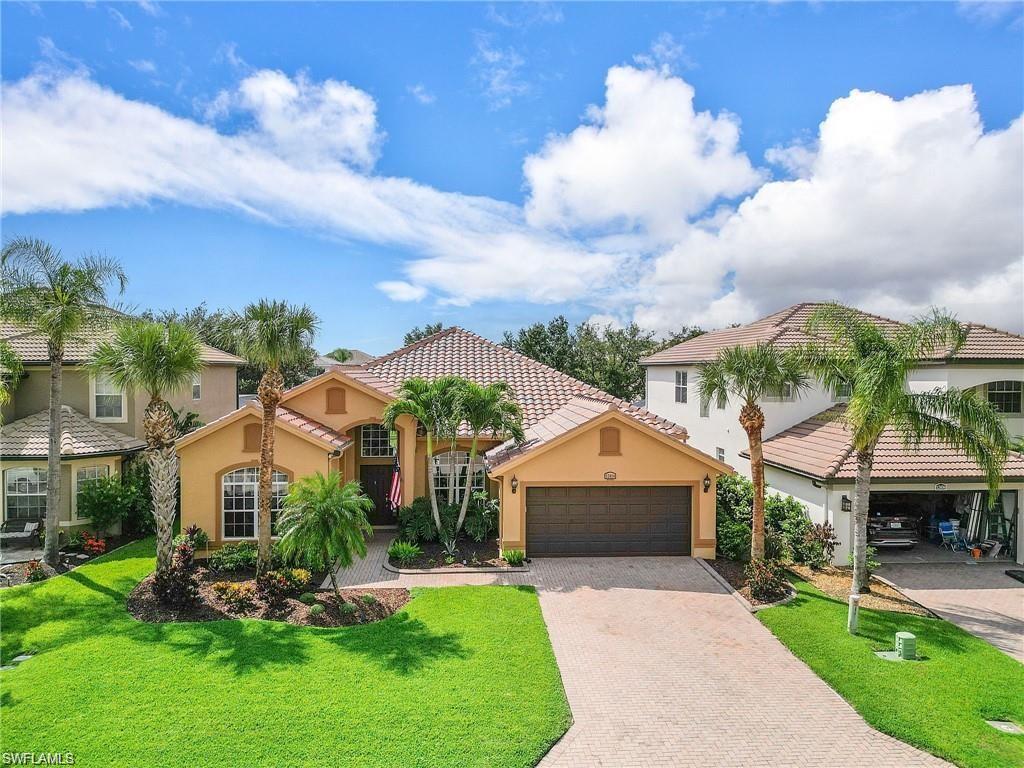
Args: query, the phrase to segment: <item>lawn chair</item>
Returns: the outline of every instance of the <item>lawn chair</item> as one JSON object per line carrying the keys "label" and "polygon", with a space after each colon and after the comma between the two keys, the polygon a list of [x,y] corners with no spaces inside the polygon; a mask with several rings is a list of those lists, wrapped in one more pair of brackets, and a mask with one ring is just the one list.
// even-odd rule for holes
{"label": "lawn chair", "polygon": [[41,520],[8,520],[0,524],[0,546],[11,543],[30,545],[34,542],[37,546],[41,546],[40,530]]}
{"label": "lawn chair", "polygon": [[945,547],[952,551],[956,551],[962,548],[962,544],[958,535],[958,528],[949,521],[940,521],[938,524],[938,529],[941,539],[940,548]]}

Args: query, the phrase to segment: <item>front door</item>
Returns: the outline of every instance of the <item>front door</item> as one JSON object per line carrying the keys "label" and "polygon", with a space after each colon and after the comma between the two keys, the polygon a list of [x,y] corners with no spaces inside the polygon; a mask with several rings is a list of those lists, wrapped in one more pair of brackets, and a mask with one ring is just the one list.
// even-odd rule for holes
{"label": "front door", "polygon": [[382,464],[380,465],[362,465],[360,469],[360,479],[364,493],[374,502],[374,509],[368,517],[372,525],[395,525],[395,516],[390,509],[388,498],[393,470],[391,465]]}

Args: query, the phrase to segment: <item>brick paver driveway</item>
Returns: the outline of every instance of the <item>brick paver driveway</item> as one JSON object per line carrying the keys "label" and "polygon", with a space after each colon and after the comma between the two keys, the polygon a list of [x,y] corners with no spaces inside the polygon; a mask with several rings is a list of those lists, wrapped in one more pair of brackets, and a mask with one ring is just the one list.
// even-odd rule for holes
{"label": "brick paver driveway", "polygon": [[1011,563],[943,564],[885,564],[878,573],[893,582],[910,598],[1024,663],[1024,585],[1004,574],[1006,569],[1021,567]]}
{"label": "brick paver driveway", "polygon": [[491,574],[399,576],[380,570],[384,544],[376,543],[368,558],[344,576],[348,585],[396,586],[513,583],[536,585],[575,723],[541,763],[545,768],[611,766],[685,766],[748,767],[819,766],[823,768],[904,768],[912,766],[945,766],[944,762],[873,730],[834,692],[799,661],[691,558],[588,558],[535,560],[529,573],[510,577]]}

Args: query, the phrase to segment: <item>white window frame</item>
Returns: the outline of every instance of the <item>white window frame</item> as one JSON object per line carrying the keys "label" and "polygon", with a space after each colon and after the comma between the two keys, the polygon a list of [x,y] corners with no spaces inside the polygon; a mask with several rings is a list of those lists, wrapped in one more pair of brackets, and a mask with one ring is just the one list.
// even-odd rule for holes
{"label": "white window frame", "polygon": [[[1017,394],[1020,398],[1022,403],[1021,408],[1015,411],[1004,411],[997,408],[997,412],[1002,416],[1020,416],[1024,411],[1024,382],[1017,380],[1000,380],[987,383],[985,386],[985,393],[986,401],[995,407],[992,403],[991,396],[993,391],[999,394],[1006,394],[1010,395]],[[993,387],[1000,387],[994,390]]]}
{"label": "white window frame", "polygon": [[791,383],[787,383],[783,385],[783,391],[779,394],[771,394],[765,395],[764,400],[767,402],[791,402],[795,401],[795,390]]}
{"label": "white window frame", "polygon": [[[259,535],[259,466],[244,466],[222,473],[219,492],[220,496],[219,502],[221,539],[227,541],[243,541],[256,539]],[[253,536],[227,536],[224,502],[225,498],[224,489],[230,475],[244,470],[246,477],[241,481],[231,481],[232,484],[245,486],[252,485],[254,505],[253,509],[231,510],[232,511],[253,512]],[[274,468],[272,479],[272,497],[278,501],[276,510],[273,501],[271,506],[273,526],[273,513],[281,510],[281,502],[288,491],[289,484],[288,475],[280,469]]]}
{"label": "white window frame", "polygon": [[700,402],[699,416],[702,418],[709,418],[710,412],[710,401],[706,402]]}
{"label": "white window frame", "polygon": [[[363,424],[360,428],[360,458],[394,458],[396,451],[395,431],[389,431],[380,423]],[[381,441],[381,433],[385,433],[387,437],[387,449],[384,453],[384,445]]]}
{"label": "white window frame", "polygon": [[724,463],[725,459],[726,452],[724,448],[720,447],[716,447],[716,456],[717,460]]}
{"label": "white window frame", "polygon": [[852,394],[852,384],[846,383],[841,390],[832,393],[832,402],[837,403],[843,403],[848,402]]}
{"label": "white window frame", "polygon": [[202,397],[202,373],[200,372],[194,374],[192,378],[192,401],[200,401]]}
{"label": "white window frame", "polygon": [[[111,381],[111,392],[102,392],[98,391],[97,382],[98,376],[92,374],[89,378],[90,385],[89,400],[90,418],[98,422],[105,423],[127,423],[128,419],[127,394],[122,388],[118,392]],[[97,396],[112,396],[116,394],[120,394],[121,402],[121,414],[119,417],[97,416],[96,401]],[[109,379],[109,377],[101,376],[105,379]]]}
{"label": "white window frame", "polygon": [[[469,470],[469,452],[456,450],[437,453],[433,454],[431,464],[434,475],[435,494],[440,502],[447,504],[448,494],[449,467],[450,457],[454,457],[456,471],[455,476],[456,488],[455,503],[461,502],[460,492],[464,490],[464,479],[463,472]],[[474,461],[473,470],[473,480],[469,492],[483,491],[487,489],[486,469],[483,457],[478,455]]]}
{"label": "white window frame", "polygon": [[88,520],[89,518],[78,517],[78,496],[83,480],[79,475],[83,470],[103,470],[102,475],[97,473],[95,477],[89,477],[85,478],[86,481],[109,477],[111,468],[108,464],[99,464],[95,465],[88,465],[74,466],[72,474],[72,518],[76,520]]}
{"label": "white window frame", "polygon": [[[42,497],[42,506],[40,519],[45,518],[48,475],[48,468],[42,467],[26,466],[28,467],[13,467],[3,471],[3,488],[4,520],[22,520],[37,519],[22,517],[14,518],[10,517],[10,509],[9,500],[10,496],[27,497]],[[9,478],[11,473],[21,473],[28,472],[34,473],[35,477],[34,481],[29,481],[36,485],[36,491],[32,493],[18,493],[10,494],[8,486]],[[39,478],[40,473],[43,478],[40,482]],[[42,485],[41,490],[38,488]]]}
{"label": "white window frame", "polygon": [[675,370],[675,380],[674,399],[676,403],[686,404],[688,401],[688,371]]}

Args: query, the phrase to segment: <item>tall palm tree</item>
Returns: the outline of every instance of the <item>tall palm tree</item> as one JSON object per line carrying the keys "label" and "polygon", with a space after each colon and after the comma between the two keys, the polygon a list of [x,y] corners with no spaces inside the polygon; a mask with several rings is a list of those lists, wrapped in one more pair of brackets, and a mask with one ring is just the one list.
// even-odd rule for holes
{"label": "tall palm tree", "polygon": [[815,339],[800,351],[807,367],[833,394],[849,387],[851,398],[841,417],[851,433],[857,464],[852,511],[854,522],[854,566],[852,594],[864,592],[867,582],[866,556],[870,482],[875,447],[884,430],[893,428],[910,451],[916,448],[926,438],[940,438],[976,461],[985,473],[994,500],[1010,440],[1002,420],[991,404],[973,392],[953,388],[911,393],[906,386],[908,374],[924,360],[955,353],[965,341],[965,329],[951,316],[936,310],[894,330],[884,330],[856,310],[837,304],[826,304],[813,313],[806,328]]}
{"label": "tall palm tree", "polygon": [[[425,431],[428,463],[432,459],[435,441],[455,438],[460,420],[460,402],[466,381],[456,376],[443,376],[431,381],[418,377],[413,377],[404,381],[396,394],[396,399],[385,408],[382,421],[389,430],[394,430],[397,419],[403,415],[411,415]],[[434,474],[428,466],[427,476],[430,502],[436,529],[442,534],[442,525],[436,495],[436,486]]]}
{"label": "tall palm tree", "polygon": [[361,485],[355,480],[342,485],[340,473],[333,471],[326,476],[318,471],[315,475],[304,477],[293,483],[286,498],[278,523],[279,547],[284,559],[297,561],[315,568],[327,567],[336,597],[340,600],[335,571],[336,563],[346,568],[352,564],[353,556],[366,557],[366,538],[373,535],[367,516],[373,509],[373,501],[362,493]]}
{"label": "tall palm tree", "polygon": [[157,570],[163,571],[170,567],[173,553],[172,539],[177,495],[178,461],[174,443],[178,435],[174,411],[164,399],[165,394],[184,388],[202,368],[200,340],[194,330],[183,324],[171,322],[166,325],[153,321],[132,320],[116,324],[114,335],[98,345],[89,364],[93,372],[106,374],[121,389],[146,391],[150,399],[144,414],[143,423],[147,444],[146,458],[149,470],[152,510],[157,530]]}
{"label": "tall palm tree", "polygon": [[[0,407],[7,406],[13,399],[12,391],[16,388],[23,371],[22,361],[8,342],[0,340]],[[0,423],[2,423],[2,416],[0,416]]]}
{"label": "tall palm tree", "polygon": [[455,531],[456,537],[464,524],[472,491],[473,465],[477,454],[479,437],[485,431],[521,442],[524,438],[521,409],[511,396],[511,390],[505,382],[497,382],[487,385],[480,385],[470,381],[465,381],[460,400],[460,414],[462,422],[466,424],[472,436],[465,487],[462,496],[460,511]]}
{"label": "tall palm tree", "polygon": [[283,367],[299,363],[307,357],[319,325],[319,319],[307,305],[297,306],[281,301],[263,299],[247,306],[241,314],[234,314],[229,318],[228,328],[235,347],[249,363],[263,371],[256,393],[262,409],[262,425],[259,480],[258,549],[257,571],[262,573],[269,566],[271,557],[271,511],[276,411],[284,391]]}
{"label": "tall palm tree", "polygon": [[715,360],[701,366],[699,392],[702,407],[707,408],[712,400],[723,406],[732,397],[742,403],[738,420],[748,437],[752,477],[754,488],[751,547],[751,556],[754,560],[764,558],[765,550],[764,513],[765,487],[762,436],[765,420],[760,401],[769,396],[780,396],[788,386],[796,393],[808,386],[807,377],[799,360],[795,355],[783,352],[766,342],[750,346],[736,346],[720,350]]}
{"label": "tall palm tree", "polygon": [[86,255],[73,262],[65,261],[59,249],[39,239],[20,237],[7,242],[0,253],[0,317],[19,323],[47,339],[50,370],[49,405],[49,432],[44,561],[56,568],[59,554],[60,452],[62,385],[62,368],[67,345],[79,340],[84,329],[109,321],[110,313],[106,306],[108,285],[114,282],[122,293],[128,280],[119,263],[105,256]]}

